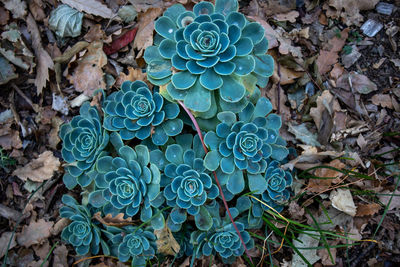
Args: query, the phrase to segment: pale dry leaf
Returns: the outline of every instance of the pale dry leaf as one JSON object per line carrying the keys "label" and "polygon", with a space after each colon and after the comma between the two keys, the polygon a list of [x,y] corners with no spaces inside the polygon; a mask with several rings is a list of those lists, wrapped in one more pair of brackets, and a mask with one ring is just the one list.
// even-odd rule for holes
{"label": "pale dry leaf", "polygon": [[100,1],[92,0],[61,0],[63,3],[82,12],[82,11],[93,15],[98,16],[109,19],[113,17],[115,15],[110,8],[108,8],[104,3],[103,5]]}
{"label": "pale dry leaf", "polygon": [[379,204],[375,203],[372,203],[368,204],[358,204],[357,209],[356,217],[357,216],[361,216],[359,217],[366,216],[371,216],[377,213],[381,208],[381,207]]}
{"label": "pale dry leaf", "polygon": [[63,229],[69,225],[70,221],[69,219],[65,218],[61,218],[56,222],[50,231],[52,235],[58,235]]}
{"label": "pale dry leaf", "polygon": [[153,8],[163,8],[166,1],[158,0],[128,0],[135,8],[137,12],[146,12],[148,9]]}
{"label": "pale dry leaf", "polygon": [[34,19],[30,13],[27,18],[27,24],[28,30],[32,36],[32,46],[35,52],[37,59],[37,74],[34,83],[37,89],[37,95],[41,94],[43,89],[46,85],[46,83],[49,79],[49,69],[54,69],[54,64],[52,59],[45,49],[42,46],[40,32],[36,23]]}
{"label": "pale dry leaf", "polygon": [[348,79],[351,81],[351,85],[355,90],[361,94],[368,94],[374,91],[378,90],[378,89],[377,85],[373,82],[366,76],[355,72],[351,72]]}
{"label": "pale dry leaf", "polygon": [[317,129],[320,129],[321,124],[321,120],[322,114],[325,109],[329,111],[329,113],[332,113],[331,108],[332,102],[334,98],[332,94],[331,94],[329,90],[324,90],[320,96],[318,96],[317,101],[317,107],[313,108],[310,109],[310,115],[313,119],[317,127]]}
{"label": "pale dry leaf", "polygon": [[[319,178],[314,179],[310,179],[307,188],[308,191],[316,193],[321,193],[327,191],[330,187],[332,183],[338,183],[343,175],[344,174],[340,172],[332,169],[326,168],[319,168],[315,170],[314,175]],[[343,169],[346,165],[339,160],[335,159],[328,164],[329,167],[332,167],[338,169]]]}
{"label": "pale dry leaf", "polygon": [[384,108],[386,108],[393,109],[393,105],[391,96],[387,94],[377,94],[373,96],[372,96],[371,100],[374,105],[380,106]]}
{"label": "pale dry leaf", "polygon": [[17,240],[18,244],[27,248],[35,244],[40,244],[45,240],[51,236],[51,234],[50,230],[54,224],[53,222],[48,222],[43,219],[39,219],[38,221],[30,221],[32,222],[28,226],[24,226],[21,233],[17,234]]}
{"label": "pale dry leaf", "polygon": [[3,149],[8,150],[14,148],[18,149],[22,148],[22,142],[20,138],[19,132],[11,128],[12,123],[8,123],[3,125],[0,128],[0,145]]}
{"label": "pale dry leaf", "polygon": [[166,224],[163,229],[159,230],[154,230],[154,234],[156,235],[157,239],[156,243],[157,245],[157,251],[160,253],[173,256],[180,251],[180,246],[175,239],[170,229],[169,229]]}
{"label": "pale dry leaf", "polygon": [[4,7],[0,6],[0,25],[6,25],[8,23],[9,19],[9,13]]}
{"label": "pale dry leaf", "polygon": [[3,0],[4,7],[10,11],[13,14],[13,18],[18,19],[20,18],[21,19],[25,16],[27,11],[26,10],[27,6],[25,1],[19,0]]}
{"label": "pale dry leaf", "polygon": [[131,216],[125,219],[124,218],[124,213],[120,213],[113,217],[111,214],[108,214],[104,217],[101,216],[101,212],[98,212],[94,214],[93,217],[101,223],[108,226],[115,226],[119,227],[133,224]]}
{"label": "pale dry leaf", "polygon": [[15,247],[17,244],[15,240],[15,233],[14,236],[12,232],[3,232],[0,238],[0,259],[4,256],[7,250],[8,244],[10,240],[12,235],[13,235],[13,237],[10,244],[9,249],[9,250]]}
{"label": "pale dry leaf", "polygon": [[357,142],[358,146],[362,149],[360,150],[364,150],[365,146],[366,148],[367,142],[363,136],[364,135],[360,134],[359,135],[357,139]]}
{"label": "pale dry leaf", "polygon": [[78,65],[75,69],[73,75],[68,76],[69,81],[73,83],[76,91],[81,92],[90,97],[93,95],[94,91],[101,88],[105,88],[104,75],[102,68],[104,66],[107,64],[107,57],[103,50],[103,43],[99,41],[95,41],[90,44],[87,48],[86,54],[78,61]]}
{"label": "pale dry leaf", "polygon": [[[391,198],[392,198],[392,199],[388,208],[388,210],[400,209],[400,199],[399,194],[400,196],[400,190],[397,190],[393,192],[388,191],[390,190],[386,190],[382,192],[380,193],[382,193],[379,197],[379,199],[383,204],[387,206],[388,205]],[[393,198],[392,197],[393,194]]]}
{"label": "pale dry leaf", "polygon": [[48,136],[49,145],[52,149],[57,150],[57,146],[60,141],[59,132],[60,127],[64,122],[61,118],[57,117],[53,117],[51,122],[52,126],[52,128]]}
{"label": "pale dry leaf", "polygon": [[330,198],[333,207],[353,217],[356,215],[356,211],[357,209],[354,203],[351,193],[349,189],[344,189],[338,188],[340,189],[334,190],[332,191],[329,198]]}
{"label": "pale dry leaf", "polygon": [[[336,261],[336,259],[337,249],[334,247],[330,247],[336,245],[340,242],[339,240],[335,240],[331,241],[329,239],[328,243],[329,247],[328,246],[329,252],[329,254],[327,248],[321,249],[320,248],[317,252],[317,255],[321,258],[321,262],[323,266],[334,266]],[[333,259],[333,264],[332,262],[331,255]]]}
{"label": "pale dry leaf", "polygon": [[158,16],[162,14],[163,8],[149,8],[146,12],[138,16],[138,22],[137,26],[138,30],[133,44],[133,47],[139,50],[138,54],[136,58],[140,58],[142,55],[145,49],[153,44],[153,40],[154,22]]}
{"label": "pale dry leaf", "polygon": [[344,71],[344,67],[339,63],[336,63],[333,67],[333,68],[330,73],[330,77],[335,80],[336,80],[342,75]]}
{"label": "pale dry leaf", "polygon": [[53,266],[56,267],[69,267],[67,259],[68,251],[67,247],[63,244],[61,245],[56,247],[53,252],[54,257],[53,260]]}
{"label": "pale dry leaf", "polygon": [[[319,243],[319,239],[320,233],[316,232],[309,231],[308,234],[304,233],[300,234],[297,239],[293,241],[293,245],[297,248],[302,248],[317,247]],[[315,249],[304,249],[306,250],[301,250],[301,252],[305,258],[309,261],[310,264],[313,264],[319,260],[320,260],[320,258],[317,254],[317,250]],[[306,267],[308,266],[299,255],[295,252],[293,256],[292,262],[292,266],[301,267]]]}
{"label": "pale dry leaf", "polygon": [[101,29],[101,25],[100,24],[96,24],[96,25],[91,26],[89,30],[84,36],[84,40],[90,43],[90,42],[102,40],[106,39],[105,36],[106,38],[105,32]]}
{"label": "pale dry leaf", "polygon": [[46,15],[43,9],[43,3],[40,1],[31,1],[29,4],[29,10],[30,10],[32,14],[35,19],[35,20],[40,21],[44,21],[42,20],[46,18]]}
{"label": "pale dry leaf", "polygon": [[277,14],[273,16],[274,19],[278,21],[288,21],[292,23],[294,23],[296,22],[296,18],[299,16],[299,12],[297,11],[289,11],[291,12],[281,14]]}
{"label": "pale dry leaf", "polygon": [[29,179],[34,182],[42,182],[45,180],[51,179],[55,171],[59,169],[60,163],[59,159],[55,157],[51,151],[46,151],[40,154],[38,158],[33,160],[22,168],[18,168],[12,173],[23,181],[27,181]]}
{"label": "pale dry leaf", "polygon": [[295,135],[296,139],[300,140],[302,142],[307,145],[314,146],[321,146],[321,145],[317,140],[317,135],[313,133],[311,133],[305,124],[299,124],[297,125],[289,122],[288,125],[288,131]]}
{"label": "pale dry leaf", "polygon": [[329,0],[329,2],[325,4],[323,8],[328,11],[326,13],[328,17],[337,18],[341,18],[343,22],[349,26],[351,25],[355,25],[359,26],[361,22],[362,22],[364,18],[360,13],[360,11],[373,9],[380,0],[363,0],[353,1],[333,0]]}

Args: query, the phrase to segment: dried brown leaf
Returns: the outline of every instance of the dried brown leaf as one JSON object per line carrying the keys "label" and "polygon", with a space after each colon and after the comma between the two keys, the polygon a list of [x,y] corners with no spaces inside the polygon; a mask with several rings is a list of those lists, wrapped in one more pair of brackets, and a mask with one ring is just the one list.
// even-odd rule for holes
{"label": "dried brown leaf", "polygon": [[[331,184],[336,182],[337,183],[343,175],[342,173],[331,169],[325,168],[320,168],[315,171],[314,175],[318,177],[324,178],[326,179],[310,179],[307,188],[308,191],[316,193],[320,193],[324,192],[330,188]],[[333,167],[339,169],[343,169],[346,165],[339,160],[337,159],[336,159],[331,162],[330,162],[328,166]]]}
{"label": "dried brown leaf", "polygon": [[336,190],[331,191],[330,198],[333,207],[353,217],[356,215],[356,211],[357,209],[354,203],[351,193],[349,189],[342,189],[340,188]]}
{"label": "dried brown leaf", "polygon": [[14,236],[12,232],[3,232],[0,238],[0,259],[4,256],[7,250],[8,244],[10,240],[12,235],[13,235],[13,237],[10,244],[9,249],[9,250],[15,247],[17,244],[15,240],[15,234]]}
{"label": "dried brown leaf", "polygon": [[359,217],[366,216],[370,216],[376,214],[381,208],[382,207],[378,204],[376,203],[373,203],[369,204],[358,204],[357,209],[356,217],[357,216],[361,216]]}
{"label": "dried brown leaf", "polygon": [[65,267],[69,266],[68,263],[67,259],[68,251],[65,245],[63,244],[54,249],[53,254],[54,255],[53,260],[53,266],[56,267]]}
{"label": "dried brown leaf", "polygon": [[30,1],[29,5],[29,9],[36,21],[44,21],[42,20],[46,18],[46,15],[43,9],[43,3],[40,1],[42,0],[37,0],[33,1]]}
{"label": "dried brown leaf", "polygon": [[341,18],[345,24],[349,25],[355,25],[359,26],[362,21],[363,21],[363,17],[360,13],[360,11],[373,9],[380,0],[363,0],[353,1],[333,0],[329,0],[329,2],[325,4],[323,8],[328,11],[326,13],[328,17],[337,18]]}
{"label": "dried brown leaf", "polygon": [[[385,205],[388,205],[391,198],[390,206],[389,204],[388,210],[400,209],[400,199],[399,194],[400,196],[400,190],[397,190],[393,192],[388,191],[390,190],[386,190],[382,192],[381,191],[382,195],[379,196],[379,200]],[[394,195],[393,197],[391,196]]]}
{"label": "dried brown leaf", "polygon": [[289,11],[291,12],[281,14],[277,14],[273,16],[275,20],[280,21],[288,21],[292,23],[296,22],[296,18],[299,16],[299,12],[297,11]]}
{"label": "dried brown leaf", "polygon": [[37,59],[37,74],[34,83],[37,88],[37,95],[41,94],[43,89],[46,85],[46,83],[49,79],[49,74],[48,70],[54,68],[54,64],[52,59],[45,49],[42,46],[40,32],[36,23],[36,22],[30,13],[27,18],[27,24],[28,30],[32,36],[32,46],[35,52]]}
{"label": "dried brown leaf", "polygon": [[102,31],[101,26],[100,24],[96,24],[96,25],[91,26],[89,31],[85,34],[84,39],[85,40],[90,43],[91,42],[95,41],[99,41],[105,39],[105,34],[103,30]]}
{"label": "dried brown leaf", "polygon": [[149,8],[145,13],[138,15],[138,23],[137,25],[138,29],[133,45],[133,47],[139,50],[138,54],[136,58],[140,58],[142,55],[145,49],[153,44],[153,40],[154,22],[157,17],[162,14],[163,9],[158,7],[156,8]]}
{"label": "dried brown leaf", "polygon": [[17,240],[18,244],[27,248],[35,244],[40,244],[49,237],[51,236],[51,234],[50,230],[52,227],[54,223],[52,222],[48,222],[43,219],[41,219],[37,221],[38,222],[33,221],[27,226],[25,225],[22,230],[22,232],[17,235]]}
{"label": "dried brown leaf", "polygon": [[116,87],[120,87],[123,82],[126,81],[131,81],[140,80],[145,81],[146,79],[146,74],[142,72],[143,71],[139,68],[128,67],[128,75],[127,75],[123,72],[120,73],[118,78],[116,80],[115,85]]}
{"label": "dried brown leaf", "polygon": [[42,182],[45,180],[51,179],[55,171],[59,169],[60,163],[59,159],[55,157],[51,151],[46,151],[40,154],[38,158],[33,160],[25,166],[21,168],[18,168],[12,173],[25,182],[28,179],[35,182]]}
{"label": "dried brown leaf", "polygon": [[82,12],[86,12],[86,13],[105,18],[111,18],[115,15],[110,8],[108,8],[104,3],[103,5],[100,1],[92,0],[61,0],[63,3]]}
{"label": "dried brown leaf", "polygon": [[122,227],[120,226],[133,225],[132,218],[129,217],[129,218],[124,219],[124,213],[120,213],[113,217],[111,214],[108,214],[104,217],[101,216],[101,212],[98,212],[94,214],[93,217],[94,218],[104,225]]}
{"label": "dried brown leaf", "polygon": [[76,67],[72,76],[68,76],[69,81],[75,85],[75,91],[82,92],[86,95],[91,97],[93,95],[94,91],[100,88],[105,88],[104,75],[102,68],[104,66],[107,64],[107,57],[103,50],[103,43],[99,41],[95,41],[90,44],[87,48],[88,51],[86,53],[78,62],[78,66]]}
{"label": "dried brown leaf", "polygon": [[8,23],[9,17],[9,13],[4,7],[0,6],[0,25],[6,25]]}
{"label": "dried brown leaf", "polygon": [[374,105],[380,106],[384,108],[386,108],[393,109],[393,105],[391,96],[387,94],[377,94],[373,96],[372,96],[371,100]]}
{"label": "dried brown leaf", "polygon": [[180,251],[180,246],[175,239],[170,229],[169,229],[166,224],[163,229],[159,230],[154,230],[154,234],[156,235],[157,239],[156,243],[157,245],[157,251],[160,253],[173,256]]}

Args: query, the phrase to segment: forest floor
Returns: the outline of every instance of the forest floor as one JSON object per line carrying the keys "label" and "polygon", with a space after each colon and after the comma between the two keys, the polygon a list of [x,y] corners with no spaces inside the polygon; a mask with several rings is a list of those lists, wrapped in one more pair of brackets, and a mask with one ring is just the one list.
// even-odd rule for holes
{"label": "forest floor", "polygon": [[[400,266],[400,260],[400,103],[400,1],[359,0],[355,1],[327,0],[245,0],[240,2],[240,11],[264,27],[270,46],[269,52],[276,60],[275,71],[267,87],[261,92],[270,99],[276,111],[283,119],[282,136],[299,155],[284,166],[297,172],[293,198],[281,215],[288,219],[308,226],[318,221],[323,229],[352,237],[348,239],[340,237],[318,242],[300,233],[294,243],[305,257],[315,266]],[[70,266],[78,259],[72,247],[60,241],[60,233],[67,222],[59,217],[62,194],[69,192],[62,183],[63,167],[59,129],[61,124],[68,121],[79,112],[79,107],[84,100],[99,101],[96,97],[91,100],[92,93],[98,88],[117,89],[124,80],[145,79],[143,50],[153,42],[154,21],[168,7],[177,1],[191,8],[196,1],[186,0],[161,1],[157,0],[87,0],[83,6],[76,0],[2,0],[0,5],[0,190],[0,261],[9,266]],[[77,6],[84,14],[81,33],[73,38],[59,38],[49,27],[49,15],[61,2]],[[285,239],[284,246],[265,260],[276,266],[305,266]],[[84,261],[80,266],[116,266],[115,260],[107,257]],[[114,16],[122,6],[134,5],[138,13],[124,21]],[[204,258],[195,262],[195,266],[224,266],[219,259],[211,260]],[[270,250],[278,249],[282,237],[274,232],[267,237],[278,245]],[[252,257],[259,259],[269,252],[253,249]],[[188,258],[175,261],[176,266],[190,266]],[[245,261],[240,257],[233,266],[246,266]],[[285,224],[276,224],[277,228],[283,231]],[[172,258],[165,261],[165,267],[172,262]]]}

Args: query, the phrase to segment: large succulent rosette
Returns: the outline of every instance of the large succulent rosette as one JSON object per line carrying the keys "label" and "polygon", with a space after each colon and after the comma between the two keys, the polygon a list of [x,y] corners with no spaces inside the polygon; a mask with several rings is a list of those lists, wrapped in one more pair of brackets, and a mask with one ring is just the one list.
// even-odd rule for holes
{"label": "large succulent rosette", "polygon": [[163,97],[157,92],[151,92],[146,84],[141,81],[130,82],[126,81],[121,85],[121,90],[108,96],[104,104],[105,118],[103,127],[110,131],[117,131],[123,140],[128,140],[136,138],[143,140],[151,137],[152,142],[156,145],[164,145],[170,136],[174,136],[180,133],[183,127],[183,122],[177,118],[180,109],[176,103],[165,102]]}
{"label": "large succulent rosette", "polygon": [[63,146],[61,151],[63,159],[68,163],[66,167],[65,166],[66,172],[63,178],[64,183],[70,190],[78,184],[83,187],[87,186],[91,183],[93,178],[91,170],[96,160],[102,153],[109,141],[109,136],[107,132],[102,126],[102,120],[96,107],[91,107],[89,103],[85,102],[80,109],[80,115],[74,117],[71,122],[61,125],[59,136],[63,142]]}
{"label": "large succulent rosette", "polygon": [[167,224],[173,232],[180,231],[182,224],[187,220],[187,214],[195,216],[195,222],[198,227],[206,229],[212,225],[212,221],[207,211],[202,206],[209,200],[215,199],[219,193],[218,187],[213,183],[209,172],[204,166],[202,156],[204,152],[201,147],[198,136],[196,136],[195,143],[200,150],[195,150],[195,145],[192,146],[193,135],[182,135],[176,138],[177,143],[169,145],[164,152],[160,150],[155,150],[151,152],[151,161],[158,165],[161,170],[163,170],[163,174],[161,178],[164,189],[164,195],[167,205],[173,208],[167,220]]}
{"label": "large succulent rosette", "polygon": [[209,2],[201,2],[195,5],[192,11],[188,11],[180,4],[170,7],[155,23],[156,34],[154,45],[147,48],[144,55],[144,59],[148,64],[147,70],[148,80],[152,83],[160,86],[164,89],[161,93],[168,98],[175,100],[180,100],[198,116],[202,118],[211,118],[216,114],[218,105],[221,110],[239,112],[246,106],[251,96],[257,92],[256,85],[265,86],[273,71],[273,58],[266,54],[268,47],[268,42],[264,35],[264,30],[261,25],[255,22],[249,22],[244,15],[238,12],[238,4],[236,0],[216,0],[215,6]]}
{"label": "large succulent rosette", "polygon": [[[89,203],[95,207],[102,208],[104,213],[115,215],[119,213],[124,213],[126,217],[131,217],[135,215],[140,211],[140,217],[143,222],[152,219],[152,225],[158,229],[163,227],[163,218],[157,218],[163,215],[161,214],[152,218],[157,209],[164,201],[160,189],[160,172],[156,165],[150,163],[149,151],[146,146],[138,145],[133,149],[128,146],[121,146],[118,150],[119,157],[106,156],[99,158],[96,164],[96,169],[98,173],[95,179],[96,188],[89,196]],[[156,223],[161,221],[161,225]]]}
{"label": "large succulent rosette", "polygon": [[226,185],[227,191],[234,195],[242,192],[245,186],[244,180],[243,171],[247,172],[248,183],[250,191],[260,192],[265,190],[267,186],[265,179],[261,174],[264,173],[267,167],[267,160],[271,158],[279,160],[283,160],[288,154],[284,141],[279,136],[279,129],[281,125],[280,117],[274,114],[269,114],[272,110],[272,104],[265,98],[260,98],[255,106],[250,102],[243,111],[239,113],[237,118],[235,114],[231,112],[223,112],[218,114],[218,119],[222,122],[217,127],[215,132],[211,131],[206,134],[204,140],[205,144],[210,148],[210,152],[205,156],[205,167],[210,170],[217,170],[217,174],[222,184]]}

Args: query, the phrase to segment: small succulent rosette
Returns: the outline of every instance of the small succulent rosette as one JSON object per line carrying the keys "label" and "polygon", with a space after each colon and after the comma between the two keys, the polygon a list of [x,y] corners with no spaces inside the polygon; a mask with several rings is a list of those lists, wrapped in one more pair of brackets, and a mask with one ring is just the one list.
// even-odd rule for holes
{"label": "small succulent rosette", "polygon": [[161,179],[162,183],[165,187],[163,191],[167,206],[173,207],[168,217],[167,224],[171,231],[176,232],[180,230],[182,225],[187,220],[187,214],[195,216],[196,227],[206,230],[210,228],[212,224],[212,220],[208,212],[203,206],[207,201],[216,198],[219,194],[218,188],[212,181],[209,171],[205,169],[203,159],[204,153],[198,136],[194,136],[187,134],[176,137],[176,144],[169,145],[164,152],[160,150],[154,150],[150,152],[151,161],[159,167],[163,172]]}
{"label": "small succulent rosette", "polygon": [[63,159],[68,163],[65,167],[66,172],[63,178],[64,183],[68,189],[73,189],[78,183],[82,188],[87,186],[93,181],[93,173],[92,168],[98,157],[106,152],[103,152],[109,141],[109,135],[106,130],[102,127],[102,120],[97,109],[95,107],[91,107],[89,103],[85,102],[80,109],[80,115],[76,116],[68,123],[61,125],[59,136],[63,142],[62,150],[61,151]]}
{"label": "small succulent rosette", "polygon": [[211,171],[217,171],[217,175],[222,185],[226,185],[227,193],[232,195],[228,199],[234,195],[242,192],[245,187],[244,174],[246,174],[250,191],[255,192],[266,189],[266,182],[262,174],[267,168],[267,160],[270,158],[278,160],[283,160],[288,154],[285,141],[279,135],[279,130],[281,126],[281,120],[279,116],[275,114],[269,114],[272,110],[272,104],[265,98],[260,98],[255,106],[251,103],[241,112],[237,116],[231,112],[222,112],[218,114],[218,119],[222,122],[216,126],[216,131],[211,131],[206,134],[204,140],[205,144],[209,147],[210,151],[205,158],[205,167]]}
{"label": "small succulent rosette", "polygon": [[60,208],[60,217],[67,218],[72,221],[68,226],[63,229],[61,236],[63,240],[71,244],[79,255],[87,255],[89,252],[95,255],[99,252],[101,246],[105,255],[110,255],[110,250],[107,244],[101,238],[101,229],[92,220],[92,214],[87,206],[79,205],[77,201],[72,197],[68,195],[63,195],[62,200],[64,206]]}
{"label": "small succulent rosette", "polygon": [[182,131],[183,123],[181,119],[177,118],[179,114],[179,108],[177,104],[168,102],[157,92],[152,92],[144,82],[140,81],[131,82],[126,80],[122,85],[120,91],[113,93],[107,97],[104,103],[104,114],[105,112],[104,126],[107,130],[118,132],[123,140],[129,140],[136,138],[143,140],[150,138],[155,145],[164,145],[170,136],[176,136]]}
{"label": "small succulent rosette", "polygon": [[167,9],[162,16],[154,23],[157,34],[154,39],[154,45],[147,48],[144,54],[144,58],[148,65],[147,70],[148,80],[155,85],[162,86],[164,97],[180,100],[199,117],[207,119],[215,116],[219,106],[223,111],[239,112],[246,106],[251,96],[259,91],[257,85],[265,87],[273,71],[273,58],[266,54],[268,47],[268,42],[264,35],[264,29],[260,24],[248,21],[244,15],[238,12],[238,0],[216,0],[215,6],[209,2],[200,2],[194,6],[193,11],[188,11],[180,4],[174,5]]}
{"label": "small succulent rosette", "polygon": [[102,208],[104,214],[111,214],[114,216],[120,213],[124,213],[125,217],[132,217],[140,212],[140,219],[144,222],[151,219],[152,226],[156,229],[160,229],[164,227],[164,220],[162,214],[154,216],[164,201],[160,188],[160,172],[156,165],[151,163],[148,148],[142,145],[137,145],[134,150],[131,147],[123,145],[117,133],[113,133],[111,138],[113,143],[119,143],[117,150],[119,157],[106,156],[99,158],[96,164],[97,175],[95,179],[95,190],[89,194],[89,203],[95,207]]}
{"label": "small succulent rosette", "polygon": [[134,226],[126,226],[122,228],[110,227],[106,228],[110,234],[111,233],[110,239],[111,249],[111,254],[117,257],[122,262],[131,261],[131,266],[140,267],[146,266],[146,261],[154,258],[157,249],[156,242],[156,237],[153,233],[153,229],[150,227],[145,228],[141,228]]}
{"label": "small succulent rosette", "polygon": [[[213,217],[214,223],[213,227],[207,232],[201,231],[196,231],[191,234],[191,242],[196,249],[194,253],[196,257],[215,255],[217,253],[220,255],[224,263],[229,264],[233,263],[236,259],[236,257],[242,256],[245,250],[245,249],[235,228],[227,215],[223,219],[219,215],[219,204],[215,202],[205,208],[209,210]],[[235,224],[245,244],[247,249],[252,249],[254,246],[254,241],[246,230],[244,224],[236,221]],[[239,214],[239,210],[235,207],[230,209],[233,218],[236,218]]]}

